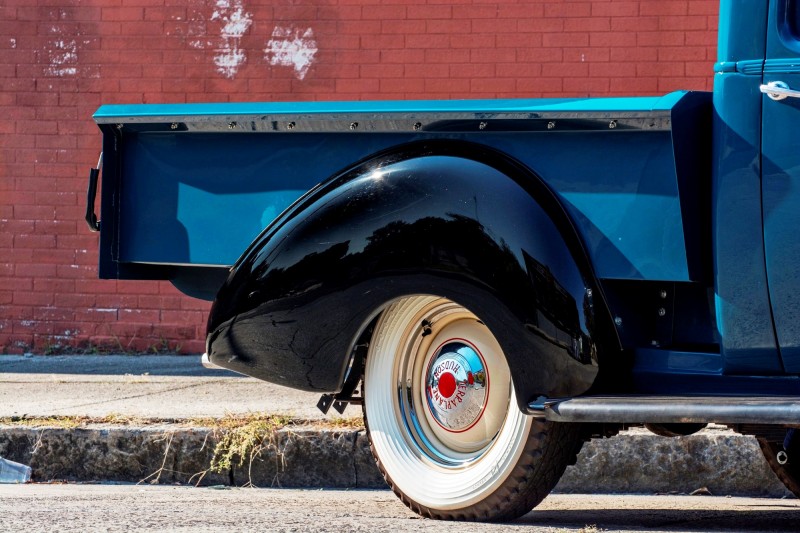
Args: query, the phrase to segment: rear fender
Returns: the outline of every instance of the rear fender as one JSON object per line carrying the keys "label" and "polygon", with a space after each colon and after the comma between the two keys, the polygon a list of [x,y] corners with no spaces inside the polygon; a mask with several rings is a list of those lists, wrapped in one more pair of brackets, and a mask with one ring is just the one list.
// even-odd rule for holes
{"label": "rear fender", "polygon": [[594,383],[600,366],[617,369],[605,373],[618,380],[619,345],[611,318],[581,242],[556,197],[534,173],[501,154],[476,145],[438,142],[411,144],[377,156],[333,178],[308,193],[262,233],[236,265],[217,296],[208,321],[209,357],[214,364],[276,383],[311,391],[336,392],[341,387],[354,344],[370,321],[392,300],[411,294],[431,294],[449,298],[472,310],[494,333],[507,356],[521,408],[538,396],[571,396],[584,392]]}

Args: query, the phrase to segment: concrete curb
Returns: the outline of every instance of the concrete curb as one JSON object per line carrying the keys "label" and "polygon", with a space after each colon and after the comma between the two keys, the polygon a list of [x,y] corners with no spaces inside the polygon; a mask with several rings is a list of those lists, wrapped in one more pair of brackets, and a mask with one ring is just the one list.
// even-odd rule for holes
{"label": "concrete curb", "polygon": [[[54,480],[108,482],[198,483],[202,485],[252,485],[262,487],[380,488],[386,487],[373,461],[364,431],[356,429],[281,429],[272,434],[253,458],[223,474],[207,472],[217,438],[211,429],[169,425],[141,427],[115,426],[91,426],[75,428],[0,426],[0,456],[33,466],[33,481],[44,482]],[[568,468],[556,490],[560,492],[593,493],[689,493],[705,486],[714,495],[785,497],[790,495],[769,469],[754,439],[727,431],[707,430],[689,437],[671,438],[657,437],[643,430],[629,432],[609,439],[595,440],[585,444],[576,464]]]}
{"label": "concrete curb", "polygon": [[708,429],[691,436],[670,438],[656,436],[643,429],[629,431],[609,439],[594,440],[585,444],[575,465],[568,468],[556,489],[563,492],[616,493],[667,493],[688,494],[705,487],[712,495],[793,497],[773,473],[764,458],[755,438],[738,434],[728,430]]}

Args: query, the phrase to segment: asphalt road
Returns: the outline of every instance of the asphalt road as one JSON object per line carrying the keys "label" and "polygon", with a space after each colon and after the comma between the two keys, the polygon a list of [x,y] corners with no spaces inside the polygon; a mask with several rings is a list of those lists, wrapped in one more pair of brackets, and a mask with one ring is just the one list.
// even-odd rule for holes
{"label": "asphalt road", "polygon": [[778,531],[795,532],[800,529],[800,500],[788,500],[691,496],[551,495],[535,510],[511,524],[477,524],[449,523],[421,519],[409,511],[388,491],[308,491],[281,489],[220,489],[177,486],[91,485],[0,485],[0,531],[188,531],[374,532],[383,531],[462,533],[510,531],[515,532],[577,532],[588,533],[622,531],[678,532],[716,531],[735,532]]}

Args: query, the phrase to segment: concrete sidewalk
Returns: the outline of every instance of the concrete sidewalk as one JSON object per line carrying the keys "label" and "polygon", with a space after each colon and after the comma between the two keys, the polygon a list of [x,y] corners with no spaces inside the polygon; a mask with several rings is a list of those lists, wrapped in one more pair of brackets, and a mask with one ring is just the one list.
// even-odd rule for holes
{"label": "concrete sidewalk", "polygon": [[[33,466],[33,480],[109,481],[186,483],[199,481],[204,484],[253,484],[259,486],[366,488],[385,487],[370,455],[368,441],[361,426],[360,408],[348,407],[345,421],[333,411],[327,416],[315,409],[319,394],[299,392],[225,371],[203,369],[199,356],[0,356],[0,456]],[[713,427],[693,436],[670,439],[655,436],[643,430],[632,430],[615,437],[587,442],[574,465],[569,468],[556,489],[562,492],[690,493],[706,487],[714,495],[783,496],[788,494],[766,465],[754,439]],[[258,441],[259,452],[240,466],[235,462],[221,473],[207,472],[216,444],[225,440],[225,421],[239,416],[262,420],[265,415],[280,415],[292,421],[267,430],[268,435]]]}
{"label": "concrete sidewalk", "polygon": [[[132,417],[170,419],[188,419],[200,417],[220,417],[230,414],[265,412],[312,420],[322,419],[324,415],[315,407],[320,394],[301,392],[223,370],[212,370],[202,367],[199,356],[125,356],[115,355],[93,356],[66,355],[62,356],[0,356],[0,417],[21,416],[43,417],[56,416],[86,416],[98,418],[113,415]],[[360,416],[360,409],[349,408],[353,414]]]}

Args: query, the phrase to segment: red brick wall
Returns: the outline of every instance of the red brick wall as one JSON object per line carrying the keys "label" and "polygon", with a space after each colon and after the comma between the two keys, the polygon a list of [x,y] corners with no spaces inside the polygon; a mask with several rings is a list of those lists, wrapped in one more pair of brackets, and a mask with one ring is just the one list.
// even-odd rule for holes
{"label": "red brick wall", "polygon": [[4,0],[0,5],[0,213],[0,352],[19,352],[93,346],[130,350],[168,348],[188,352],[202,352],[206,303],[182,296],[168,283],[107,281],[96,280],[97,239],[82,222],[87,170],[96,161],[102,138],[90,118],[100,103],[353,99],[473,98],[660,94],[677,89],[711,90],[718,2],[714,0],[535,0],[529,1],[317,0]]}

